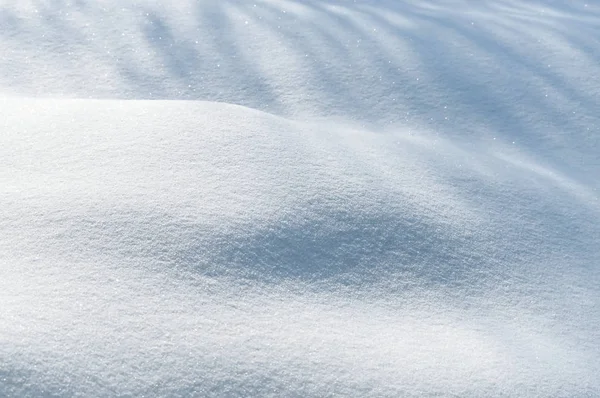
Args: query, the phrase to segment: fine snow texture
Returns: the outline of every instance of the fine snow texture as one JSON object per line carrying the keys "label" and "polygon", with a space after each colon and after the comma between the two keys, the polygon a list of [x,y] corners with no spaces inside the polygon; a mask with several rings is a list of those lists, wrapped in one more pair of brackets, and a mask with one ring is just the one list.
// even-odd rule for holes
{"label": "fine snow texture", "polygon": [[79,1],[0,1],[0,67],[0,315],[0,397],[135,396],[461,396],[529,396],[588,397],[600,396],[600,113],[600,7],[581,1],[251,1]]}

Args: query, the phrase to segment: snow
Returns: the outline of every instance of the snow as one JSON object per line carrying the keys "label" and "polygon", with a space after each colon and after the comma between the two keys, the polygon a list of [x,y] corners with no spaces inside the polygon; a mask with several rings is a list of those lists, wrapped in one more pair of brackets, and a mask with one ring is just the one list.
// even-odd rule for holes
{"label": "snow", "polygon": [[76,396],[536,396],[600,396],[600,238],[600,6],[582,1],[464,1],[218,0],[165,2],[147,1],[3,1],[0,7],[0,132],[0,397]]}

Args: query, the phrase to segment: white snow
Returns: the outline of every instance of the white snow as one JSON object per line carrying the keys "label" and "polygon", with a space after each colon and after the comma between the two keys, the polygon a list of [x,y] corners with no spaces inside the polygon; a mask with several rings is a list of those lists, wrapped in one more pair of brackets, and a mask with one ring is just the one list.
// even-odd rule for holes
{"label": "white snow", "polygon": [[522,396],[595,397],[600,391],[600,5],[582,1],[439,1],[243,0],[185,1],[7,1],[0,2],[0,153],[0,397],[137,396],[392,396]]}

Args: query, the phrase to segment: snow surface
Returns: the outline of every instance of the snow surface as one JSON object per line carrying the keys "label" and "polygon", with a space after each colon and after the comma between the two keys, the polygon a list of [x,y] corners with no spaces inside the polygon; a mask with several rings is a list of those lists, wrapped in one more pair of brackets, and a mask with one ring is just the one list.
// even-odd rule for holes
{"label": "snow surface", "polygon": [[0,1],[0,195],[0,397],[135,396],[391,396],[520,396],[597,397],[600,389],[600,4],[592,1],[374,1],[311,0],[119,1]]}

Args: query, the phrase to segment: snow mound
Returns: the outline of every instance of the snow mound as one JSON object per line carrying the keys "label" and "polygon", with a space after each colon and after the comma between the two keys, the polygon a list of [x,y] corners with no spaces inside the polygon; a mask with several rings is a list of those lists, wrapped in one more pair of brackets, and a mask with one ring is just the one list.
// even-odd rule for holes
{"label": "snow mound", "polygon": [[366,131],[351,126],[298,123],[242,107],[212,103],[5,99],[1,143],[2,229],[0,290],[3,296],[1,393],[6,396],[147,394],[152,395],[301,395],[446,393],[476,395],[491,393],[551,395],[561,391],[576,395],[598,390],[598,271],[593,265],[599,254],[600,207],[586,188],[536,164],[510,147],[465,148],[424,133]]}
{"label": "snow mound", "polygon": [[0,52],[11,55],[0,60],[0,315],[0,397],[74,396],[600,396],[600,199],[600,144],[598,140],[600,84],[600,7],[580,1],[347,1],[237,0],[211,1],[24,1],[0,2]]}

